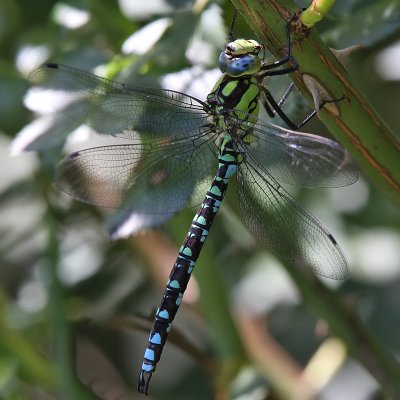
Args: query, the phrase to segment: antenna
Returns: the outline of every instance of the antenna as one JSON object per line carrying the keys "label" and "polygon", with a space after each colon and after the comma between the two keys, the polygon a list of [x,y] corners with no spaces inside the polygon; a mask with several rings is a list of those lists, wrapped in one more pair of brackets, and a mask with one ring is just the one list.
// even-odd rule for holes
{"label": "antenna", "polygon": [[229,33],[229,40],[232,41],[234,40],[233,35],[234,26],[238,15],[238,13],[237,9],[235,9],[232,20]]}

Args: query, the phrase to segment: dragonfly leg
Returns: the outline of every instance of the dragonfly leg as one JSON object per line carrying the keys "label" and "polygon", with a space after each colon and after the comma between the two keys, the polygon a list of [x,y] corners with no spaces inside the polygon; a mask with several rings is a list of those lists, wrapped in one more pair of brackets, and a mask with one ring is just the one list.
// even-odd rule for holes
{"label": "dragonfly leg", "polygon": [[[260,68],[260,72],[259,74],[260,78],[264,78],[268,76],[284,75],[296,71],[299,67],[298,63],[290,54],[291,50],[290,29],[290,25],[293,20],[296,16],[294,13],[293,15],[286,25],[286,31],[287,41],[285,55],[282,59],[276,61],[270,64],[265,64]],[[291,65],[287,67],[275,70],[285,64],[289,63],[290,61]]]}
{"label": "dragonfly leg", "polygon": [[[296,14],[293,14],[291,18],[286,25],[286,33],[287,37],[286,54],[283,58],[270,64],[264,64],[260,69],[258,76],[260,84],[265,77],[270,76],[284,75],[296,71],[299,67],[298,63],[290,54],[291,50],[290,27],[291,22],[296,18]],[[276,102],[269,90],[262,86],[260,88],[264,96],[263,105],[266,111],[270,117],[274,117],[277,113],[287,125],[293,130],[298,130],[302,127],[317,114],[316,110],[311,111],[300,124],[295,124],[285,113],[281,108],[285,103],[287,98],[291,92],[293,87],[293,83],[291,83],[280,100]],[[326,104],[343,100],[342,99],[329,100],[322,102],[319,108],[321,108]],[[289,62],[292,64],[288,67],[284,68],[278,68]]]}
{"label": "dragonfly leg", "polygon": [[284,105],[288,97],[292,91],[294,87],[294,83],[292,81],[288,86],[285,92],[281,98],[277,103],[268,90],[268,94],[264,92],[265,98],[262,104],[264,108],[268,115],[272,118],[278,114],[287,124],[291,129],[296,130],[300,129],[304,125],[316,114],[315,110],[308,115],[298,126],[290,120],[288,116],[284,113],[281,107]]}
{"label": "dragonfly leg", "polygon": [[[269,116],[274,117],[276,114],[280,116],[285,123],[293,130],[297,130],[307,122],[313,115],[305,122],[301,126],[297,126],[284,112],[268,90],[264,87],[261,87],[261,90],[265,98],[263,100],[263,105]],[[271,106],[272,108],[274,110],[271,110]]]}
{"label": "dragonfly leg", "polygon": [[[285,92],[277,103],[278,107],[281,108],[285,103],[288,97],[292,91],[294,87],[294,83],[292,81],[288,86]],[[268,102],[264,102],[263,104],[265,109],[269,116],[273,118],[277,113],[276,111],[269,106]]]}
{"label": "dragonfly leg", "polygon": [[288,86],[285,92],[281,98],[278,102],[278,106],[281,107],[284,105],[288,97],[292,91],[294,87],[294,83],[292,81]]}
{"label": "dragonfly leg", "polygon": [[265,110],[269,116],[269,117],[274,118],[276,116],[277,112],[272,108],[271,107],[266,98],[264,99],[263,99],[262,103]]}
{"label": "dragonfly leg", "polygon": [[[297,130],[300,129],[318,113],[316,112],[318,111],[314,110],[313,111],[309,113],[306,117],[301,123],[297,125]],[[322,106],[323,108],[323,105]]]}
{"label": "dragonfly leg", "polygon": [[[295,124],[285,113],[281,107],[285,102],[293,87],[293,82],[288,87],[281,99],[277,103],[271,94],[265,87],[261,87],[261,90],[265,98],[262,103],[266,111],[270,117],[274,117],[275,115],[279,115],[286,124],[293,130],[298,130],[304,126],[307,123],[317,114],[316,110],[311,111],[300,124]],[[324,108],[325,104],[334,103],[342,101],[344,97],[338,99],[328,100],[323,101],[318,108]]]}
{"label": "dragonfly leg", "polygon": [[[297,129],[299,129],[303,126],[317,114],[317,112],[318,111],[314,110],[309,114],[308,114],[304,120],[298,125],[297,124]],[[324,100],[319,106],[320,110],[321,109],[327,104],[340,102],[340,101],[344,100],[345,97],[343,95],[341,98],[329,100]]]}

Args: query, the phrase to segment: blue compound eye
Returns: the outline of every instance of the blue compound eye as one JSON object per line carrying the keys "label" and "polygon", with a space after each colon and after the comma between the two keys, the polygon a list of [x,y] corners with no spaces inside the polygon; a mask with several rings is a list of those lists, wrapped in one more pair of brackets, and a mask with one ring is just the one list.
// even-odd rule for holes
{"label": "blue compound eye", "polygon": [[261,60],[257,55],[249,54],[244,56],[232,59],[226,62],[225,70],[228,75],[232,77],[238,77],[244,75],[250,75],[258,72],[261,66]]}
{"label": "blue compound eye", "polygon": [[228,60],[227,56],[225,52],[221,52],[219,58],[219,67],[221,71],[221,72],[225,73],[227,69]]}

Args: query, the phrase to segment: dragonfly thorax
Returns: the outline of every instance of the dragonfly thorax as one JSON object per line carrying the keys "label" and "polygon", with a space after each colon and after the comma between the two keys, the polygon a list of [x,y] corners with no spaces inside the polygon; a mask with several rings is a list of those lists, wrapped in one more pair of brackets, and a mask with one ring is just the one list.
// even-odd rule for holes
{"label": "dragonfly thorax", "polygon": [[259,56],[259,53],[262,47],[259,43],[254,40],[238,39],[227,44],[225,48],[225,51],[221,52],[219,59],[219,66],[221,71],[232,77],[236,77],[254,74],[258,72],[261,66],[261,60]]}

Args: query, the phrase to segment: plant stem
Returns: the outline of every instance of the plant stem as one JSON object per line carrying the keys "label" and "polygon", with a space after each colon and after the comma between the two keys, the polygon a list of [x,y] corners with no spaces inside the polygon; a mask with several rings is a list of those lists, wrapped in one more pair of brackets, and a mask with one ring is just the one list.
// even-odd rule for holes
{"label": "plant stem", "polygon": [[50,182],[48,175],[46,175],[37,180],[43,184],[41,186],[43,197],[47,204],[47,212],[43,222],[47,230],[47,251],[48,267],[46,271],[48,279],[48,288],[50,296],[49,307],[53,325],[53,330],[55,361],[55,371],[59,380],[59,389],[62,394],[62,398],[81,400],[90,400],[95,398],[81,383],[77,378],[74,366],[73,347],[73,342],[70,325],[67,318],[68,313],[66,308],[64,288],[59,277],[58,271],[60,260],[60,252],[58,238],[58,224],[57,213],[48,197],[48,189]]}
{"label": "plant stem", "polygon": [[[330,112],[329,107],[323,107],[319,114],[320,118],[334,136],[352,155],[365,175],[396,204],[400,206],[400,169],[398,165],[400,158],[400,143],[358,90],[352,83],[348,74],[342,65],[320,38],[316,30],[305,30],[298,25],[292,34],[292,41],[291,54],[299,64],[299,70],[292,74],[292,78],[306,99],[312,104],[312,98],[304,81],[305,74],[315,79],[326,91],[332,99],[344,99],[335,104],[336,113]],[[233,4],[250,24],[259,37],[263,40],[267,47],[277,58],[281,58],[285,51],[286,41],[284,27],[294,12],[299,10],[294,8],[294,2],[287,0],[232,0]]]}
{"label": "plant stem", "polygon": [[300,22],[308,28],[310,28],[323,19],[324,17],[329,11],[334,4],[336,0],[313,0],[311,5],[305,10],[304,10],[300,16]]}

